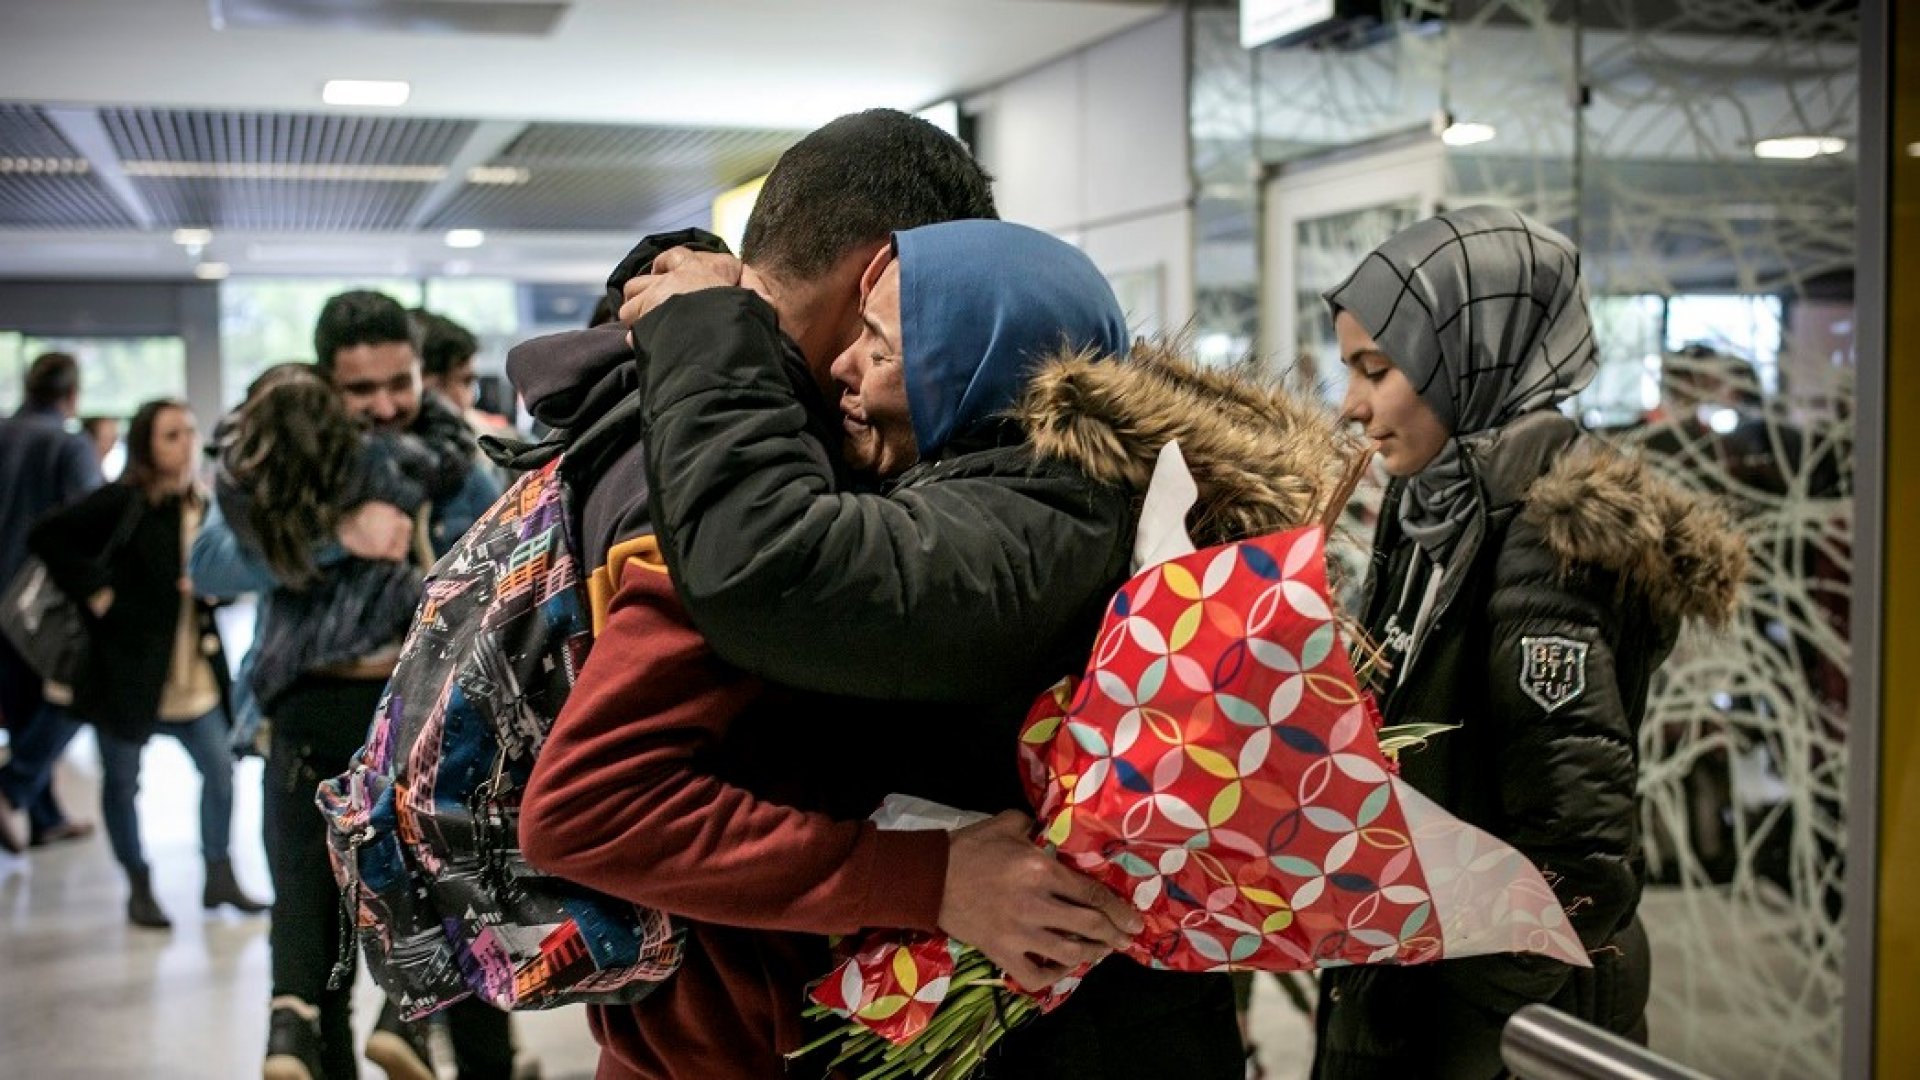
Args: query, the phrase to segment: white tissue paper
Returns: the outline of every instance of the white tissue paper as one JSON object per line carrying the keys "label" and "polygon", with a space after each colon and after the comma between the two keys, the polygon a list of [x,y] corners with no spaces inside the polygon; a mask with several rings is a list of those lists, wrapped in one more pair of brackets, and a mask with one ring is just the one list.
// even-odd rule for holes
{"label": "white tissue paper", "polygon": [[1170,441],[1161,448],[1145,497],[1134,544],[1131,572],[1135,575],[1145,568],[1192,553],[1196,550],[1187,530],[1186,519],[1198,496],[1197,486],[1176,441]]}
{"label": "white tissue paper", "polygon": [[881,806],[870,816],[879,829],[889,831],[929,830],[954,831],[987,819],[992,815],[961,810],[916,797],[895,793],[887,796]]}

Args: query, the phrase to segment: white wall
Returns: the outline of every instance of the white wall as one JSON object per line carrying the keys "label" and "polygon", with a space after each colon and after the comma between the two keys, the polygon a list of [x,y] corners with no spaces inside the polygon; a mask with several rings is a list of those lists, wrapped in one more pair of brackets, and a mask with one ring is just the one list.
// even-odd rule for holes
{"label": "white wall", "polygon": [[1189,166],[1186,21],[1177,10],[1144,25],[1064,57],[968,99],[962,108],[975,118],[975,147],[983,164],[996,178],[996,202],[1003,218],[1043,228],[1081,246],[1111,278],[1138,332],[1181,328],[1193,312],[1191,174]]}

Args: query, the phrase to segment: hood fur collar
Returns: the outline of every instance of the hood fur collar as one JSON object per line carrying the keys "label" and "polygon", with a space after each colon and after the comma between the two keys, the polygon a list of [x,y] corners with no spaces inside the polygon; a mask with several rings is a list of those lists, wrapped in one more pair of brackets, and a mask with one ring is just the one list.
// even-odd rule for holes
{"label": "hood fur collar", "polygon": [[1637,589],[1662,619],[1698,618],[1720,627],[1732,617],[1748,562],[1745,539],[1717,503],[1658,474],[1637,457],[1625,455],[1582,431],[1572,420],[1554,410],[1540,410],[1494,430],[1461,440],[1474,460],[1489,509],[1496,510],[1524,501],[1523,516],[1541,529],[1548,545],[1564,566],[1591,565],[1619,575],[1624,585]]}
{"label": "hood fur collar", "polygon": [[1137,344],[1126,362],[1095,362],[1084,356],[1061,355],[1045,364],[1014,411],[1040,456],[1069,459],[1098,480],[1145,492],[1161,447],[1176,439],[1198,485],[1199,499],[1188,523],[1195,545],[1203,547],[1319,521],[1328,500],[1336,498],[1352,455],[1325,406],[1228,372],[1205,368],[1165,346]]}
{"label": "hood fur collar", "polygon": [[1550,547],[1565,564],[1590,564],[1616,573],[1636,586],[1661,617],[1701,619],[1722,627],[1732,618],[1749,562],[1745,537],[1735,529],[1725,511],[1707,498],[1656,474],[1643,460],[1616,451],[1590,438],[1580,440],[1573,452],[1560,457],[1529,489],[1525,517],[1540,526]]}

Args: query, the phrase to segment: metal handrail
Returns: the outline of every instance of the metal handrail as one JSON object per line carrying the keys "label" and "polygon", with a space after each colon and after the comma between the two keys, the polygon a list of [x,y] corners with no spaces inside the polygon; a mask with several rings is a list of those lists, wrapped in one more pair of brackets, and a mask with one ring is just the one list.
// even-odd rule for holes
{"label": "metal handrail", "polygon": [[1535,1004],[1523,1007],[1510,1018],[1501,1036],[1501,1054],[1504,1064],[1519,1080],[1713,1080],[1707,1074],[1671,1061],[1635,1043],[1545,1005]]}

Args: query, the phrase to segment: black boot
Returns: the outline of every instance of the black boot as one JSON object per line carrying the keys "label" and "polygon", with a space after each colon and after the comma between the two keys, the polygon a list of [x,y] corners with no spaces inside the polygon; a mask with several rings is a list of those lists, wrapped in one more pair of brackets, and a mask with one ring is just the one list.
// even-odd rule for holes
{"label": "black boot", "polygon": [[234,874],[230,860],[221,859],[207,861],[203,898],[203,907],[213,909],[223,904],[229,904],[242,913],[251,914],[266,911],[271,905],[251,898],[243,891]]}
{"label": "black boot", "polygon": [[129,872],[131,894],[127,906],[128,918],[133,925],[155,929],[169,929],[172,923],[152,893],[149,875],[145,870]]}
{"label": "black boot", "polygon": [[313,1008],[302,1001],[297,1004],[277,1004],[271,1011],[269,1040],[262,1073],[264,1080],[323,1080],[325,1073],[321,1065],[321,1038],[317,1023]]}
{"label": "black boot", "polygon": [[402,1020],[393,999],[388,997],[365,1047],[365,1056],[384,1070],[390,1080],[434,1080],[436,1075],[428,1035],[428,1021],[410,1022]]}

